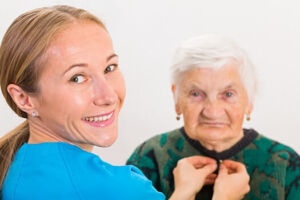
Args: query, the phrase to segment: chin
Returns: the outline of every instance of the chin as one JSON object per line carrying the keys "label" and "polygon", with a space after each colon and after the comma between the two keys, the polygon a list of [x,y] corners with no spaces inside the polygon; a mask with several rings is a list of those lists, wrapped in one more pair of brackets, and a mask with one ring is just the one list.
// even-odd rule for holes
{"label": "chin", "polygon": [[97,138],[97,141],[94,141],[94,145],[100,147],[109,147],[114,144],[117,139],[117,134],[113,135],[111,135],[103,136],[99,138]]}
{"label": "chin", "polygon": [[217,141],[224,140],[226,137],[226,131],[220,129],[210,130],[204,129],[199,132],[202,137],[200,137],[208,141]]}

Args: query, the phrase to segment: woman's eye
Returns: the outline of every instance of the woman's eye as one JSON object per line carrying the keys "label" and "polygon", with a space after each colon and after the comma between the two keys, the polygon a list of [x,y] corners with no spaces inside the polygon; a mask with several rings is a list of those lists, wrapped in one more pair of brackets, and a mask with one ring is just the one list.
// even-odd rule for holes
{"label": "woman's eye", "polygon": [[200,95],[200,92],[196,91],[191,91],[190,94],[191,96],[196,97]]}
{"label": "woman's eye", "polygon": [[83,75],[76,75],[72,77],[70,81],[76,83],[81,83],[85,81],[85,79]]}
{"label": "woman's eye", "polygon": [[225,96],[228,98],[233,96],[233,93],[231,92],[227,92],[226,91]]}
{"label": "woman's eye", "polygon": [[116,64],[111,64],[113,65],[108,65],[110,66],[106,67],[104,73],[108,73],[112,71],[114,71],[117,66]]}

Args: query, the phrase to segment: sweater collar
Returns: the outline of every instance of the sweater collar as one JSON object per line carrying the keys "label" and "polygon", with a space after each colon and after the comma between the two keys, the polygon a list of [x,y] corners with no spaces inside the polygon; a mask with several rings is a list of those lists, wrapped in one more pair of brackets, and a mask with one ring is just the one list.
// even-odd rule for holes
{"label": "sweater collar", "polygon": [[201,143],[196,140],[190,138],[186,133],[184,129],[184,127],[183,127],[179,129],[181,130],[180,131],[186,139],[192,146],[203,154],[207,156],[215,159],[219,161],[220,160],[224,160],[229,158],[233,156],[239,152],[253,141],[258,135],[258,133],[253,129],[243,129],[244,135],[237,143],[230,148],[221,152],[217,152],[213,150],[209,150],[202,146]]}

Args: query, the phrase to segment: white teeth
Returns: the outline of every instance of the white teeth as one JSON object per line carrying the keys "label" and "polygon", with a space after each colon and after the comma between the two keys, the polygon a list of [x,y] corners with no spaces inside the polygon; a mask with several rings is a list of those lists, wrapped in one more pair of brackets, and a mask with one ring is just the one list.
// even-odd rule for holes
{"label": "white teeth", "polygon": [[110,118],[111,118],[111,117],[113,113],[110,114],[105,116],[95,117],[85,117],[84,120],[92,122],[105,121]]}

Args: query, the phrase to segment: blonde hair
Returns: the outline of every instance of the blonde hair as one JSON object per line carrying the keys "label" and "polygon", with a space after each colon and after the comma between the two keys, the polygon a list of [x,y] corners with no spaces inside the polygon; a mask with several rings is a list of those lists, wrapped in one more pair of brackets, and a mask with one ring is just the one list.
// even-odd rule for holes
{"label": "blonde hair", "polygon": [[[21,117],[27,118],[27,114],[17,107],[7,90],[7,86],[10,84],[15,84],[21,87],[26,92],[32,94],[37,94],[38,92],[37,82],[43,65],[42,66],[41,58],[47,49],[49,44],[56,34],[64,29],[69,25],[77,21],[90,21],[95,23],[106,29],[103,23],[96,17],[85,10],[68,6],[58,5],[58,6],[38,8],[25,13],[16,18],[8,29],[3,38],[0,49],[0,81],[2,93],[8,104],[15,113]],[[29,126],[27,120],[0,139],[0,191],[2,191],[2,185],[10,165],[16,152],[29,138]]]}

